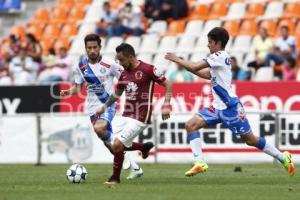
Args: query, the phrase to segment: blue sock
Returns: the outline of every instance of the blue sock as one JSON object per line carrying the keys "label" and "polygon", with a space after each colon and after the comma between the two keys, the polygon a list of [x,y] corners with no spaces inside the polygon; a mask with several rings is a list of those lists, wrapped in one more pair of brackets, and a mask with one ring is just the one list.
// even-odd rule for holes
{"label": "blue sock", "polygon": [[197,138],[200,138],[200,132],[198,131],[193,131],[195,132],[191,132],[190,135],[189,133],[187,137],[188,141],[189,142]]}
{"label": "blue sock", "polygon": [[266,144],[266,142],[265,138],[260,137],[259,140],[258,144],[255,146],[261,150],[263,150]]}

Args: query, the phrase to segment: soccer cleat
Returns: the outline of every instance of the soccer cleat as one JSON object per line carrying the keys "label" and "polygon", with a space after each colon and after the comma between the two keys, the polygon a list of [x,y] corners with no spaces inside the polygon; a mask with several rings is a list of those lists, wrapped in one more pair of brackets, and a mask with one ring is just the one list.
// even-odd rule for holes
{"label": "soccer cleat", "polygon": [[143,175],[143,171],[140,167],[139,169],[133,169],[130,173],[127,178],[129,180],[138,178],[142,176]]}
{"label": "soccer cleat", "polygon": [[148,143],[144,143],[142,153],[142,158],[145,159],[149,156],[149,152],[151,149],[152,147],[153,149],[154,144],[151,142],[146,142]]}
{"label": "soccer cleat", "polygon": [[118,184],[120,183],[120,178],[111,176],[108,180],[109,181],[104,182],[104,185],[107,185],[109,187],[114,187]]}
{"label": "soccer cleat", "polygon": [[185,176],[193,176],[199,173],[205,172],[208,168],[208,165],[206,163],[202,162],[195,162],[193,167],[189,170],[186,173],[185,171]]}
{"label": "soccer cleat", "polygon": [[131,164],[130,165],[130,161],[128,153],[125,153],[124,155],[124,159],[122,167],[124,170],[128,170],[129,169]]}
{"label": "soccer cleat", "polygon": [[282,163],[286,170],[287,170],[288,174],[288,176],[293,176],[295,171],[295,167],[293,163],[291,158],[291,154],[287,151],[284,151],[283,154],[283,161]]}

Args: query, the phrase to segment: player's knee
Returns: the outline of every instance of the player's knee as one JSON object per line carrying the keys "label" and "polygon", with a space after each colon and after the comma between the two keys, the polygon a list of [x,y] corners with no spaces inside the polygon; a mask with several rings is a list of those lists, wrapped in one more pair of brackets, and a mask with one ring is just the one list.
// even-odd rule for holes
{"label": "player's knee", "polygon": [[188,121],[185,125],[185,130],[186,128],[187,133],[190,133],[197,130],[196,128],[195,130],[195,126],[194,123]]}
{"label": "player's knee", "polygon": [[94,126],[94,131],[96,132],[97,136],[103,140],[105,140],[106,136],[106,127],[100,126]]}
{"label": "player's knee", "polygon": [[123,151],[124,147],[123,149],[123,144],[119,141],[115,141],[112,146],[113,151],[114,153],[118,153],[122,151]]}

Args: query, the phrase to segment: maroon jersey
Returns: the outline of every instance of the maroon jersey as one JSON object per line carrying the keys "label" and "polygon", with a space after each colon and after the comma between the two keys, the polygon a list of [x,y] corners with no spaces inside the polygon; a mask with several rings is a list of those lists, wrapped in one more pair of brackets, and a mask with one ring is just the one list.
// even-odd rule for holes
{"label": "maroon jersey", "polygon": [[117,89],[124,89],[125,91],[126,99],[124,111],[123,116],[132,118],[147,124],[151,123],[152,103],[152,99],[154,87],[154,82],[161,83],[166,80],[165,76],[160,72],[152,65],[140,61],[139,66],[129,71],[125,70],[121,73],[118,84],[116,85]]}

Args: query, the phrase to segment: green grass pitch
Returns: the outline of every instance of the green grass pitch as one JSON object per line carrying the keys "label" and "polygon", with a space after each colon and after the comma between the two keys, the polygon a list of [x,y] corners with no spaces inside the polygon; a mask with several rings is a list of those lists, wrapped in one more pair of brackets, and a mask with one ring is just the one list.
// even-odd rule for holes
{"label": "green grass pitch", "polygon": [[[84,164],[88,172],[88,177],[86,183],[80,184],[72,184],[67,182],[65,175],[65,171],[71,165],[47,165],[43,166],[2,164],[0,166],[0,200],[91,200],[95,199],[100,200],[108,199],[115,200],[158,200],[162,199],[171,200],[195,200],[199,199],[204,200],[266,200],[300,200],[300,175],[296,173],[294,177],[288,177],[281,165],[277,164],[244,164],[238,165],[228,164],[224,165],[210,164],[207,172],[190,178],[184,176],[184,172],[192,166],[188,164],[141,164],[144,171],[144,177],[130,181],[126,180],[127,171],[122,172],[121,184],[114,188],[108,188],[102,184],[108,178],[111,173],[111,165],[107,164]],[[242,172],[234,172],[235,166],[241,166]]]}

